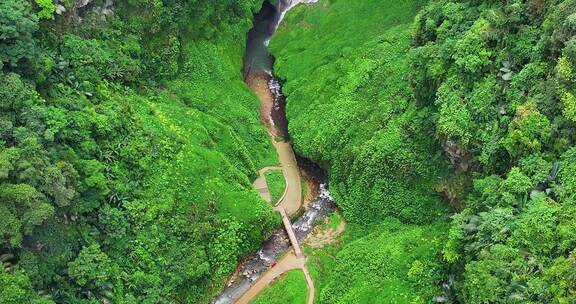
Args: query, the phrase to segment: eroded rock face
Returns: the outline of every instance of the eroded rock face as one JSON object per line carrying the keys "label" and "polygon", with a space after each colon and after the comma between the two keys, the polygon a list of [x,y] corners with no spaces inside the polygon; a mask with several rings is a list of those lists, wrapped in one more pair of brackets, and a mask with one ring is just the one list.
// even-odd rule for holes
{"label": "eroded rock face", "polygon": [[106,16],[112,15],[113,13],[113,0],[106,0],[106,1],[103,7],[101,7],[101,13]]}
{"label": "eroded rock face", "polygon": [[462,149],[457,141],[450,139],[446,139],[443,143],[443,148],[451,162],[456,166],[460,167],[464,171],[468,171],[469,165],[467,156],[464,150]]}
{"label": "eroded rock face", "polygon": [[451,175],[438,185],[436,190],[444,196],[449,201],[451,206],[457,211],[461,210],[461,207],[466,198],[470,188],[472,185],[472,179],[469,171],[470,167],[470,157],[466,151],[457,140],[448,138],[442,141],[442,146],[445,153],[455,167],[455,170],[450,174]]}
{"label": "eroded rock face", "polygon": [[75,5],[73,11],[73,15],[80,23],[82,20],[82,18],[85,12],[91,10],[95,12],[103,18],[104,18],[113,14],[113,4],[114,4],[113,0],[106,0],[103,5],[95,6],[92,5],[95,0],[76,0]]}
{"label": "eroded rock face", "polygon": [[94,1],[92,0],[76,0],[75,4],[76,8],[82,8],[88,5]]}

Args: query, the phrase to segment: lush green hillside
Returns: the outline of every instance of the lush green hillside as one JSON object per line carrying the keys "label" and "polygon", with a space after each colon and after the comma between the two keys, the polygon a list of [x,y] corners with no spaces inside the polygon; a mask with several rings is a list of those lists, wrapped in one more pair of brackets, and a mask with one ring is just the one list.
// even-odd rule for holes
{"label": "lush green hillside", "polygon": [[455,287],[460,301],[468,303],[572,303],[576,301],[576,233],[576,209],[574,193],[576,126],[574,116],[574,92],[576,85],[573,71],[576,64],[576,1],[512,1],[504,4],[490,1],[436,1],[424,9],[416,21],[413,56],[413,83],[418,93],[417,101],[434,109],[435,135],[458,168],[454,176],[465,176],[465,182],[456,181],[463,178],[453,178],[447,181],[450,198],[464,209],[454,217],[449,240],[444,250],[444,258],[454,266],[458,279]]}
{"label": "lush green hillside", "polygon": [[272,227],[278,224],[272,210],[250,186],[260,167],[277,163],[267,135],[259,123],[256,98],[243,83],[241,72],[243,44],[253,11],[262,1],[213,2],[209,1],[176,2],[134,1],[116,3],[113,15],[105,15],[103,1],[96,1],[85,8],[75,7],[74,1],[64,3],[67,12],[57,16],[51,1],[6,0],[0,3],[0,216],[0,262],[0,303],[204,303],[209,301],[224,277],[235,269],[237,257],[254,250]]}
{"label": "lush green hillside", "polygon": [[382,224],[365,229],[349,224],[340,244],[318,249],[306,248],[309,255],[309,266],[317,292],[316,303],[430,303],[433,297],[442,294],[442,289],[437,284],[445,279],[445,268],[438,256],[445,241],[445,232],[448,228],[448,222],[439,222],[428,225],[413,225],[403,224],[394,219],[386,219]]}
{"label": "lush green hillside", "polygon": [[[574,154],[575,133],[574,104],[576,49],[576,1],[434,1],[422,7],[422,2],[325,0],[313,7],[301,8],[291,13],[271,46],[277,58],[276,71],[286,82],[290,128],[297,151],[320,162],[330,173],[332,190],[347,219],[354,224],[372,225],[391,215],[406,223],[425,224],[442,217],[434,190],[457,210],[441,257],[452,279],[420,276],[426,284],[410,295],[430,295],[426,291],[438,292],[439,279],[448,283],[441,299],[450,302],[473,303],[570,303],[576,301],[575,255]],[[392,284],[381,277],[391,276],[401,286],[407,286],[408,276],[389,270],[373,278],[384,266],[370,266],[375,260],[389,266],[394,255],[376,258],[387,249],[379,245],[388,241],[368,242],[380,234],[374,226],[367,226],[373,237],[347,234],[343,245],[315,252],[321,290],[320,302],[332,303],[341,299],[349,302],[366,303]],[[402,243],[410,239],[411,227],[398,229],[401,237],[392,243]],[[432,230],[442,238],[446,236],[442,228],[422,225],[418,229]],[[391,299],[403,303],[402,292],[406,288],[397,288]],[[398,260],[404,268],[411,259],[409,254],[400,254]],[[440,263],[439,256],[429,255],[425,261]],[[356,269],[355,275],[343,276],[344,270]],[[440,247],[429,246],[437,255]],[[431,301],[423,297],[419,301]]]}
{"label": "lush green hillside", "polygon": [[[321,0],[315,5],[298,7],[289,13],[271,44],[277,75],[284,80],[289,127],[296,151],[321,165],[328,172],[331,190],[348,224],[339,243],[320,248],[306,247],[318,303],[576,303],[576,0],[441,0],[437,1],[347,0]],[[237,264],[238,258],[255,250],[279,220],[251,186],[259,168],[278,163],[267,134],[258,121],[258,99],[244,84],[241,73],[244,43],[253,15],[264,0],[209,1],[137,0],[122,1],[2,0],[0,4],[0,303],[208,303]],[[274,297],[275,302],[302,301],[306,284],[296,272],[261,295],[264,302],[283,290],[286,297]],[[277,175],[271,186],[276,194],[282,189]],[[337,227],[340,219],[333,216],[327,226]]]}
{"label": "lush green hillside", "polygon": [[[441,147],[435,143],[431,134],[432,122],[430,109],[416,107],[409,81],[410,61],[406,55],[410,49],[413,19],[423,3],[418,1],[339,1],[324,1],[309,7],[302,7],[290,12],[270,46],[277,59],[275,65],[277,75],[285,80],[284,91],[287,96],[289,127],[297,151],[321,164],[328,170],[331,190],[348,223],[344,244],[332,249],[312,251],[319,303],[425,303],[442,293],[439,283],[446,279],[440,256],[447,229],[447,208],[442,205],[434,188],[451,165],[442,157]],[[397,217],[403,224],[390,217]]]}
{"label": "lush green hillside", "polygon": [[432,221],[440,215],[439,202],[433,190],[434,184],[441,175],[445,163],[428,132],[431,127],[428,109],[418,109],[410,100],[413,94],[408,81],[409,62],[406,53],[410,48],[412,20],[422,3],[414,1],[340,1],[334,2],[322,1],[311,8],[302,7],[290,13],[270,45],[277,58],[275,65],[277,76],[287,80],[283,90],[288,97],[287,113],[290,131],[297,151],[323,165],[329,172],[331,190],[349,221],[368,224],[377,222],[387,216],[399,216],[404,222],[425,223]]}

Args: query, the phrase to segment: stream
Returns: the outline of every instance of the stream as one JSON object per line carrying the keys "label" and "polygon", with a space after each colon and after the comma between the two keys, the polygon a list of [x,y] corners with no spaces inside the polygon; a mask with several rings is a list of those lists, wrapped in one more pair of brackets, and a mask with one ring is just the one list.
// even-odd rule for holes
{"label": "stream", "polygon": [[[248,34],[246,50],[244,61],[244,79],[255,76],[265,78],[269,89],[273,96],[274,101],[270,115],[270,122],[285,140],[289,140],[288,125],[285,112],[286,99],[282,93],[281,82],[273,76],[273,65],[274,59],[268,49],[269,42],[288,10],[301,3],[313,3],[318,0],[280,0],[277,8],[265,0],[261,10],[255,17],[254,26]],[[259,278],[274,265],[276,260],[290,249],[290,243],[286,231],[282,228],[277,228],[256,252],[244,258],[219,295],[213,300],[213,304],[223,304],[234,303]],[[300,243],[305,240],[312,230],[315,223],[324,219],[329,213],[335,209],[335,203],[327,188],[327,179],[323,171],[312,162],[301,157],[297,157],[299,167],[308,182],[313,185],[315,197],[309,204],[307,209],[292,224],[296,237]]]}

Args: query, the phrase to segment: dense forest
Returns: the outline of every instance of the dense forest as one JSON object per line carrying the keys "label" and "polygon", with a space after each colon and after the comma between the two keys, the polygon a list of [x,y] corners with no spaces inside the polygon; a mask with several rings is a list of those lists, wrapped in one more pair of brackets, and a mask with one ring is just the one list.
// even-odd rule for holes
{"label": "dense forest", "polygon": [[110,1],[1,0],[0,5],[0,223],[0,303],[207,303],[236,265],[237,258],[255,249],[278,221],[271,208],[252,190],[250,181],[261,166],[277,163],[266,133],[260,126],[257,109],[258,101],[243,83],[241,75],[243,44],[254,10],[259,9],[262,1],[118,1],[112,6]]}
{"label": "dense forest", "polygon": [[[328,259],[316,268],[323,273],[314,281],[320,289],[318,301],[322,303],[371,303],[375,298],[380,303],[395,303],[428,302],[442,291],[437,287],[445,278],[444,266],[438,258],[449,228],[449,210],[434,190],[439,177],[447,176],[450,163],[443,156],[441,148],[429,133],[433,128],[431,109],[419,107],[412,101],[413,91],[409,83],[410,62],[406,55],[411,43],[413,18],[423,5],[418,1],[339,1],[333,2],[325,1],[307,8],[303,7],[291,12],[271,43],[271,48],[276,57],[275,72],[286,80],[284,91],[287,96],[287,115],[296,150],[323,165],[329,174],[331,191],[348,224],[345,244],[320,256]],[[337,256],[333,262],[328,256]]]}
{"label": "dense forest", "polygon": [[576,1],[513,0],[509,1],[436,1],[336,0],[300,8],[291,13],[271,44],[276,60],[276,73],[286,81],[287,113],[296,150],[321,164],[329,172],[331,189],[350,226],[341,246],[311,252],[317,264],[316,283],[321,288],[317,303],[574,303],[576,299],[576,115]]}
{"label": "dense forest", "polygon": [[[290,134],[295,151],[319,165],[328,175],[331,192],[347,224],[337,243],[321,248],[304,247],[316,289],[315,303],[576,303],[576,0],[402,0],[322,0],[290,10],[270,43],[276,76],[282,79]],[[244,83],[242,71],[246,35],[265,0],[0,0],[0,303],[210,303],[243,257],[255,251],[281,220],[251,186],[261,168],[279,163],[267,133],[260,123],[258,99]],[[289,273],[285,282],[261,294],[256,303],[301,303],[302,297],[279,298],[284,291],[306,288],[299,273]],[[268,174],[274,198],[281,196],[284,184],[279,171]]]}

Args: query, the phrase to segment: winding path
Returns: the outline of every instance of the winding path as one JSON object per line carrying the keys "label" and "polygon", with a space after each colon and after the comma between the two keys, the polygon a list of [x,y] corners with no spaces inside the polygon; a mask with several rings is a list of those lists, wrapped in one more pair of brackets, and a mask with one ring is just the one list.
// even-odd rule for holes
{"label": "winding path", "polygon": [[260,177],[253,183],[259,183],[253,185],[258,189],[263,185],[261,180],[265,171],[276,169],[282,169],[286,183],[285,192],[278,202],[274,206],[280,206],[284,208],[288,216],[292,216],[298,212],[302,205],[302,190],[301,179],[295,155],[290,142],[278,141],[275,138],[280,134],[275,126],[271,117],[271,113],[274,102],[274,98],[268,84],[269,75],[260,73],[258,74],[250,74],[246,80],[247,84],[256,94],[260,100],[260,110],[262,123],[264,124],[270,134],[273,145],[277,151],[280,167],[267,167],[260,170]]}
{"label": "winding path", "polygon": [[260,109],[262,120],[269,132],[280,161],[280,167],[267,167],[260,170],[258,178],[254,181],[253,186],[267,202],[272,201],[265,179],[265,171],[282,169],[286,184],[284,194],[275,205],[275,210],[280,213],[283,224],[291,242],[293,250],[284,255],[277,263],[261,277],[238,299],[237,304],[249,304],[259,293],[279,276],[287,271],[300,268],[304,273],[308,287],[307,303],[312,304],[314,300],[315,287],[307,267],[307,261],[297,240],[289,217],[295,215],[302,206],[302,189],[301,178],[294,152],[289,142],[276,141],[275,138],[278,133],[271,119],[270,115],[274,100],[268,85],[267,75],[263,74],[250,75],[246,82],[259,98],[261,103]]}

